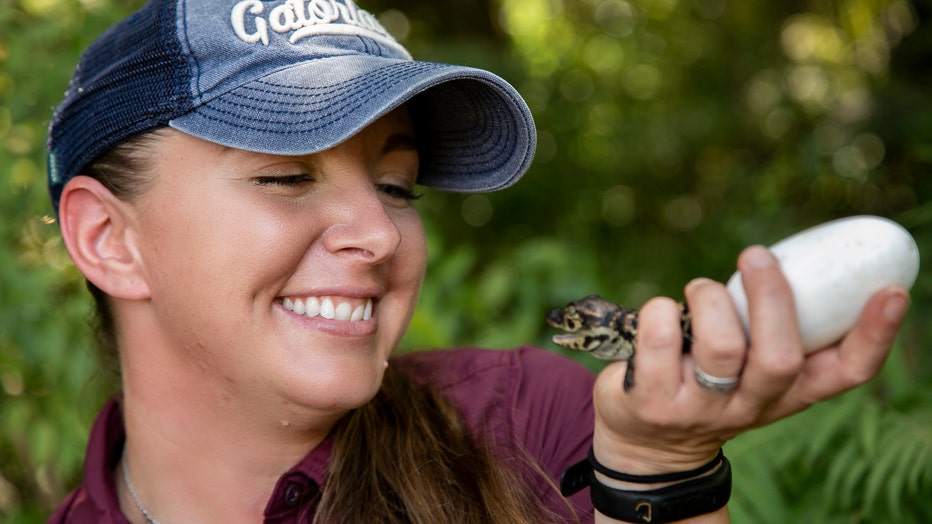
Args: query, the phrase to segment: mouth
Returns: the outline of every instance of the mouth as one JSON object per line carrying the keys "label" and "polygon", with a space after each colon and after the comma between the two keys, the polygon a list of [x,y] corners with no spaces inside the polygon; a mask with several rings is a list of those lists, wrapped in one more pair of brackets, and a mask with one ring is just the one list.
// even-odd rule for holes
{"label": "mouth", "polygon": [[352,322],[365,321],[372,318],[373,306],[373,298],[327,297],[287,297],[282,299],[282,304],[285,309],[296,314],[312,318],[318,317],[330,320]]}
{"label": "mouth", "polygon": [[582,350],[585,346],[585,338],[576,334],[558,334],[552,336],[553,343],[561,347],[568,349],[573,349]]}

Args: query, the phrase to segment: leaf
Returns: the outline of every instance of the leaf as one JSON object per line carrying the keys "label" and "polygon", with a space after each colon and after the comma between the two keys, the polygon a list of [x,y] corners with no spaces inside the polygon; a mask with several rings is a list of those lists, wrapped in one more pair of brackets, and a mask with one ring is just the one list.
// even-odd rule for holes
{"label": "leaf", "polygon": [[826,495],[829,500],[839,500],[848,505],[853,498],[851,494],[853,490],[852,484],[857,484],[861,477],[861,473],[866,469],[860,458],[858,447],[850,442],[846,442],[836,451],[828,468],[826,483]]}
{"label": "leaf", "polygon": [[751,455],[743,455],[742,460],[732,461],[734,478],[742,480],[734,484],[732,502],[729,502],[729,512],[735,511],[735,522],[776,523],[786,522],[786,509],[789,505],[782,495],[783,491],[773,473],[773,469],[763,455]]}
{"label": "leaf", "polygon": [[851,420],[857,420],[863,397],[855,392],[849,394],[816,406],[809,408],[812,416],[809,420],[806,442],[807,451],[805,458],[806,463],[811,463],[828,454],[845,427],[851,427]]}
{"label": "leaf", "polygon": [[870,401],[863,404],[857,419],[860,423],[858,428],[860,441],[865,455],[870,456],[876,455],[878,451],[878,447],[881,437],[881,421],[882,417],[878,406],[873,402]]}

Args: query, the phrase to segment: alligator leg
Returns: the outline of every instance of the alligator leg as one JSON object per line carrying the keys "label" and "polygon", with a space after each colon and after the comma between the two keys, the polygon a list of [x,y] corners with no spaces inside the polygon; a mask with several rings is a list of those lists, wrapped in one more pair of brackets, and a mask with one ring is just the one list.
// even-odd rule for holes
{"label": "alligator leg", "polygon": [[623,384],[623,391],[628,392],[634,385],[634,363],[635,357],[633,354],[628,360],[625,374]]}

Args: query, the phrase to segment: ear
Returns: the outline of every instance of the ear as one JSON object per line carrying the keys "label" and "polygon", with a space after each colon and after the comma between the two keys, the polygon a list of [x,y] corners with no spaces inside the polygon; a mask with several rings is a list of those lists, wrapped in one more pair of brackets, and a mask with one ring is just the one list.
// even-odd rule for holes
{"label": "ear", "polygon": [[69,181],[64,187],[59,206],[59,221],[66,248],[79,271],[93,284],[112,297],[130,300],[149,299],[149,289],[140,265],[136,245],[130,206],[116,197],[101,182],[86,176],[77,176]]}

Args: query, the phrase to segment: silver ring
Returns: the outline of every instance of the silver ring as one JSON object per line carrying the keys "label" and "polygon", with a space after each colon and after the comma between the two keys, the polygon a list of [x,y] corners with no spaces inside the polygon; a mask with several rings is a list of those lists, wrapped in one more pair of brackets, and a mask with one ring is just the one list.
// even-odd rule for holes
{"label": "silver ring", "polygon": [[711,375],[702,370],[698,365],[694,365],[694,376],[699,386],[708,391],[718,393],[729,393],[735,389],[740,379],[740,375],[734,377],[722,378]]}

